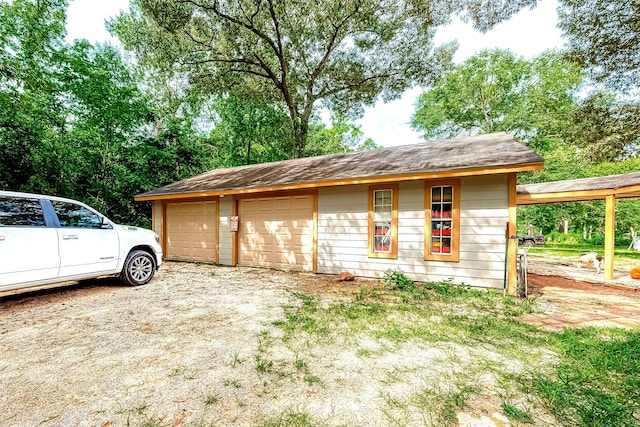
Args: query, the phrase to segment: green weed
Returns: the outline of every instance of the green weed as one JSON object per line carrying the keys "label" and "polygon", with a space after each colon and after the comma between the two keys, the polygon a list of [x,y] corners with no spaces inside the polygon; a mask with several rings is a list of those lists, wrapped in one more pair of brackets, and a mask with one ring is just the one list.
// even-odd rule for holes
{"label": "green weed", "polygon": [[206,406],[213,405],[219,401],[220,401],[220,397],[217,395],[211,395],[207,396],[204,403],[205,403]]}
{"label": "green weed", "polygon": [[505,416],[512,420],[527,424],[534,424],[534,420],[532,416],[529,412],[521,410],[514,406],[510,404],[503,402],[501,405],[501,407]]}
{"label": "green weed", "polygon": [[223,385],[239,389],[240,388],[242,388],[242,386],[239,380],[233,379],[226,379],[223,381]]}
{"label": "green weed", "polygon": [[277,416],[264,421],[261,425],[263,427],[313,427],[314,425],[310,416],[306,413],[302,412],[287,411]]}
{"label": "green weed", "polygon": [[387,289],[392,290],[397,290],[411,292],[416,292],[416,287],[415,283],[404,274],[399,267],[395,269],[388,269],[381,280],[384,284]]}

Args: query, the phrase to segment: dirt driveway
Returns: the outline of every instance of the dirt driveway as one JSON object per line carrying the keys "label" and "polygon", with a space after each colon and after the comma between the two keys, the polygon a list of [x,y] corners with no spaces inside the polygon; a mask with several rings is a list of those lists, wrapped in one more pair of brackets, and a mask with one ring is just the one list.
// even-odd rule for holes
{"label": "dirt driveway", "polygon": [[[302,374],[291,368],[291,374],[277,378],[261,376],[256,355],[270,334],[279,334],[271,323],[284,317],[283,305],[292,303],[293,292],[320,294],[328,298],[349,297],[356,288],[375,286],[375,282],[362,280],[352,283],[336,283],[335,278],[248,268],[230,268],[184,263],[167,263],[149,286],[125,288],[114,281],[91,282],[84,285],[0,299],[0,426],[160,426],[261,425],[274,414],[303,408],[315,417],[345,426],[388,425],[380,409],[382,383],[376,380],[378,373],[390,369],[415,369],[415,355],[403,349],[384,358],[364,362],[352,352],[337,353],[331,348],[313,347],[314,367],[323,370],[322,385],[313,385],[313,378],[299,378]],[[549,301],[549,313],[568,312],[575,303],[571,298]],[[507,418],[499,418],[495,421],[469,422],[463,425],[509,425]],[[423,359],[431,349],[420,349]],[[601,301],[596,299],[591,306],[600,307]],[[290,360],[298,361],[295,353]]]}
{"label": "dirt driveway", "polygon": [[[221,385],[234,383],[248,366],[255,351],[256,337],[266,325],[282,316],[281,305],[289,300],[292,280],[289,274],[266,270],[221,268],[191,264],[167,263],[149,285],[142,287],[124,287],[115,282],[92,282],[83,286],[13,298],[0,302],[0,425],[103,426],[139,425],[147,419],[172,420],[175,425],[188,416],[191,422],[199,420],[241,420],[247,424],[272,402],[241,391],[239,387]],[[206,400],[215,394],[221,400],[239,404],[221,405],[205,405]]]}

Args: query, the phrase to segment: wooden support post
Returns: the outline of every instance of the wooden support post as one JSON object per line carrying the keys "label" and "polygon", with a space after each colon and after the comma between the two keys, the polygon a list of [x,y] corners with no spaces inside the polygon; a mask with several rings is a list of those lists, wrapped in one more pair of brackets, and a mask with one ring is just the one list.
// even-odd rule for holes
{"label": "wooden support post", "polygon": [[516,239],[509,238],[516,235],[516,228],[517,208],[516,199],[517,195],[516,190],[516,173],[510,173],[508,181],[508,201],[509,205],[508,212],[508,237],[507,243],[508,247],[507,258],[507,295],[515,295],[517,284],[517,252],[518,248]]}
{"label": "wooden support post", "polygon": [[607,195],[606,198],[605,238],[604,247],[604,256],[605,260],[604,271],[604,278],[607,280],[613,280],[614,276],[614,255],[615,233],[615,195]]}

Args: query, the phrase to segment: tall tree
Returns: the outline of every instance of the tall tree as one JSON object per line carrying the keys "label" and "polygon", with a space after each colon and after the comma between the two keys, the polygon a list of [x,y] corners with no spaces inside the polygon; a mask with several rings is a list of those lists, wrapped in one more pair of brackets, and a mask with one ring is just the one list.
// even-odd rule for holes
{"label": "tall tree", "polygon": [[584,66],[597,81],[603,82],[615,88],[638,88],[640,80],[640,0],[559,0],[559,26],[566,36],[570,59]]}
{"label": "tall tree", "polygon": [[635,157],[640,153],[640,102],[620,102],[615,95],[610,93],[596,92],[581,102],[579,108],[573,112],[566,134],[569,142],[580,149],[583,159],[590,163],[597,163],[617,161]]}
{"label": "tall tree", "polygon": [[210,133],[211,142],[217,149],[216,164],[220,167],[227,167],[282,160],[290,158],[294,149],[289,116],[282,109],[276,108],[257,99],[243,99],[231,94],[226,96],[218,96],[210,107],[214,112],[214,127]]}
{"label": "tall tree", "polygon": [[126,48],[135,51],[139,60],[152,64],[174,64],[189,74],[191,84],[205,92],[225,95],[238,90],[259,96],[284,107],[289,115],[295,142],[295,157],[303,156],[311,118],[317,105],[322,104],[335,113],[356,117],[362,113],[364,105],[373,105],[380,95],[386,100],[395,98],[412,85],[432,83],[448,67],[455,45],[434,48],[433,41],[435,26],[448,22],[452,14],[463,14],[484,29],[510,15],[522,6],[535,4],[537,0],[522,0],[515,2],[495,1],[488,5],[470,0],[449,1],[435,0],[327,0],[316,2],[255,0],[133,0],[131,11],[111,22],[112,31],[119,36]]}
{"label": "tall tree", "polygon": [[309,139],[306,149],[306,154],[310,156],[319,155],[343,153],[357,151],[371,150],[381,148],[370,138],[364,138],[364,133],[359,126],[352,123],[344,116],[332,115],[330,128],[323,123],[317,123],[312,125]]}
{"label": "tall tree", "polygon": [[86,41],[78,41],[73,46],[63,49],[64,59],[58,72],[67,107],[69,128],[67,162],[74,165],[75,191],[96,208],[108,214],[119,212],[123,203],[128,204],[130,200],[122,200],[118,191],[127,179],[128,171],[123,168],[125,149],[139,137],[142,126],[148,123],[150,112],[148,103],[138,88],[129,69],[123,62],[117,49],[108,45],[94,47]]}
{"label": "tall tree", "polygon": [[554,52],[546,53],[528,62],[507,50],[488,50],[473,56],[435,83],[433,87],[420,96],[411,123],[414,128],[423,132],[426,139],[448,138],[456,136],[501,131],[512,132],[534,149],[543,153],[552,148],[560,137],[562,130],[575,106],[575,94],[582,80],[579,68],[563,60],[559,54]]}
{"label": "tall tree", "polygon": [[64,42],[67,0],[15,0],[0,3],[0,188],[30,191],[54,191],[67,188],[71,183],[59,177],[64,176],[63,145],[66,133],[64,105],[59,95],[59,81],[56,77],[55,72],[59,59],[58,52]]}

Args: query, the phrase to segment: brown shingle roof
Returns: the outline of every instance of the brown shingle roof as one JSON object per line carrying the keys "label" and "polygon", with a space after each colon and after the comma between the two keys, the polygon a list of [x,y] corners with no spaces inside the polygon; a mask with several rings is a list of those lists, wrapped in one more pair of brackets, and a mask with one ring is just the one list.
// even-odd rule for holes
{"label": "brown shingle roof", "polygon": [[206,193],[210,195],[263,189],[270,190],[299,186],[308,188],[364,181],[370,182],[387,177],[397,177],[400,182],[403,176],[468,170],[468,175],[483,169],[509,168],[513,171],[542,167],[543,158],[504,132],[486,135],[423,143],[342,154],[320,156],[213,170],[191,178],[176,182],[140,195],[135,199],[148,200],[169,195]]}
{"label": "brown shingle roof", "polygon": [[[534,184],[525,184],[517,186],[517,195],[521,197],[534,196],[546,196],[539,199],[538,203],[543,203],[553,201],[559,202],[564,201],[573,201],[588,200],[602,198],[607,194],[615,194],[617,198],[621,198],[640,197],[640,172],[633,172],[624,174],[568,180],[547,182]],[[524,204],[534,203],[527,199]]]}

